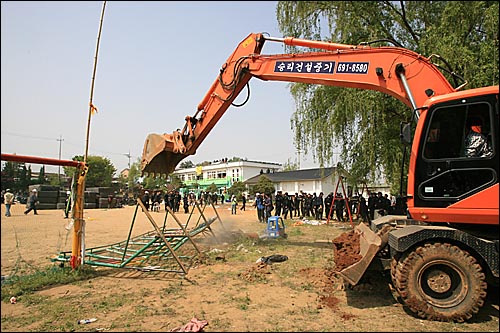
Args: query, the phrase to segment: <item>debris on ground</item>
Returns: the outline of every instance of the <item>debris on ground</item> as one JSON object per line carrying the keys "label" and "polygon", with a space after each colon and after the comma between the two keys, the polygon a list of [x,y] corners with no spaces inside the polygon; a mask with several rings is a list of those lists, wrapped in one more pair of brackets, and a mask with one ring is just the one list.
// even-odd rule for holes
{"label": "debris on ground", "polygon": [[80,324],[78,325],[83,324],[87,324],[97,321],[97,318],[91,318],[89,319],[84,319],[80,320],[76,323]]}
{"label": "debris on ground", "polygon": [[244,272],[238,273],[239,278],[248,282],[254,282],[258,281],[262,282],[267,280],[266,276],[270,274],[271,274],[271,266],[262,262],[257,262],[259,263],[256,263],[250,267]]}
{"label": "debris on ground", "polygon": [[326,221],[318,220],[313,220],[303,219],[298,221],[297,221],[292,224],[292,226],[298,226],[306,224],[313,225],[323,225],[328,223]]}
{"label": "debris on ground", "polygon": [[275,262],[283,262],[289,259],[288,258],[288,257],[284,255],[276,254],[265,257],[262,257],[257,260],[256,263],[260,263],[261,262],[267,264],[271,264]]}
{"label": "debris on ground", "polygon": [[202,332],[204,327],[208,325],[208,321],[206,320],[200,320],[195,317],[194,317],[186,324],[182,326],[177,327],[169,331],[172,332]]}
{"label": "debris on ground", "polygon": [[221,255],[217,255],[215,258],[216,261],[224,261],[225,263],[226,259],[226,258],[224,254],[219,254]]}

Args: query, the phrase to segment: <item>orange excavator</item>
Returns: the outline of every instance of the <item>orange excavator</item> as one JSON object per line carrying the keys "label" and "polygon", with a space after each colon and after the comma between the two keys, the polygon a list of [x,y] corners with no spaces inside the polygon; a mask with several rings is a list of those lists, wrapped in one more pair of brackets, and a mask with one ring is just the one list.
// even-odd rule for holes
{"label": "orange excavator", "polygon": [[[194,116],[186,116],[184,127],[169,134],[148,134],[144,146],[141,165],[143,174],[158,175],[171,173],[182,159],[193,154],[228,108],[253,77],[266,81],[286,81],[374,90],[393,96],[411,108],[412,122],[402,124],[400,136],[403,143],[411,147],[406,198],[407,202],[406,216],[386,216],[373,220],[367,225],[360,223],[353,230],[359,237],[361,259],[340,271],[340,275],[351,285],[357,284],[370,266],[374,266],[376,261],[391,272],[392,282],[403,303],[419,317],[434,320],[463,322],[473,317],[483,305],[489,284],[498,286],[499,278],[499,140],[499,85],[463,90],[467,82],[451,70],[444,59],[436,55],[425,57],[410,50],[396,46],[374,47],[370,44],[350,45],[292,38],[276,38],[253,32],[241,42],[223,65],[218,76],[198,106]],[[471,119],[481,122],[481,134],[475,136],[484,138],[488,153],[472,157],[466,144],[479,142],[466,138]],[[282,43],[291,46],[308,48],[310,52],[287,54],[266,55],[260,54],[266,41]],[[452,86],[443,73],[447,73],[457,87]]]}

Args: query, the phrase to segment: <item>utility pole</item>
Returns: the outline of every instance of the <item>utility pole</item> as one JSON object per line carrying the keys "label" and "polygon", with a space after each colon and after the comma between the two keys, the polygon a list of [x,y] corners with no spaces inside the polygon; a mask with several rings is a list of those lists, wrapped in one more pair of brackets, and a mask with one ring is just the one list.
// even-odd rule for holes
{"label": "utility pole", "polygon": [[130,192],[131,188],[130,169],[131,165],[130,164],[131,155],[130,154],[130,148],[128,154],[122,154],[127,157],[128,157],[128,165],[127,182],[127,192]]}
{"label": "utility pole", "polygon": [[[61,160],[61,155],[62,141],[64,141],[64,138],[63,140],[62,135],[60,135],[59,139],[56,140],[59,141],[59,160]],[[58,181],[59,187],[61,184],[61,179],[60,175],[61,171],[61,167],[59,164],[58,171]]]}
{"label": "utility pole", "polygon": [[127,154],[122,154],[127,157],[128,157],[128,168],[130,172],[130,166],[131,168],[130,161],[131,157],[130,153],[130,149],[129,148],[129,153]]}

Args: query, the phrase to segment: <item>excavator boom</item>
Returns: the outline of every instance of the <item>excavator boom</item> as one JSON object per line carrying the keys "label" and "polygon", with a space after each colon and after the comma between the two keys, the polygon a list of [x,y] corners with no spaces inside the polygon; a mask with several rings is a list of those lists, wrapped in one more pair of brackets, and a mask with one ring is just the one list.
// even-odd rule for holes
{"label": "excavator boom", "polygon": [[[359,46],[298,39],[289,37],[285,38],[266,37],[259,33],[252,33],[242,41],[223,65],[218,76],[198,106],[195,115],[186,117],[186,122],[182,130],[177,130],[170,134],[149,134],[144,145],[140,170],[144,173],[157,175],[168,174],[174,171],[179,162],[187,156],[195,154],[197,149],[234,100],[253,77],[268,81],[298,82],[374,90],[386,93],[400,100],[414,110],[422,107],[428,98],[456,91],[438,69],[429,59],[407,49],[396,47],[381,47]],[[305,47],[315,51],[302,53],[267,55],[261,54],[265,41],[280,42],[287,45]]]}

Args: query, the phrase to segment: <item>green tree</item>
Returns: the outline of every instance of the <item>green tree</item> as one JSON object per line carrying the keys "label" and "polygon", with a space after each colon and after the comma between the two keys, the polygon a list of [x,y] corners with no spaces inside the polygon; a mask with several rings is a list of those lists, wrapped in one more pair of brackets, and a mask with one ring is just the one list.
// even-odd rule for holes
{"label": "green tree", "polygon": [[118,179],[118,183],[121,190],[122,189],[124,192],[125,193],[129,193],[129,190],[128,177],[126,177],[123,175],[121,173]]}
{"label": "green tree", "polygon": [[[375,46],[391,45],[384,41],[391,40],[404,47],[424,55],[439,54],[452,68],[469,82],[468,88],[499,84],[498,60],[499,3],[491,1],[398,1],[279,1],[276,10],[279,28],[284,36],[357,45],[363,42],[378,41]],[[313,157],[322,166],[330,164],[333,160],[334,147],[339,147],[341,152],[339,157],[342,163],[358,183],[367,180],[372,182],[381,171],[391,185],[393,194],[399,192],[399,181],[403,149],[399,141],[399,123],[410,121],[412,113],[402,102],[382,93],[351,88],[291,83],[290,91],[296,103],[296,109],[291,118],[297,150],[303,152],[314,151]],[[287,53],[302,51],[293,47],[285,47]],[[443,73],[454,85],[454,81],[447,73]]]}
{"label": "green tree", "polygon": [[[160,177],[141,177],[140,166],[140,159],[130,167],[133,169],[132,174],[134,178],[134,183],[142,183],[142,187],[146,189],[157,190],[168,190],[166,191],[174,190],[178,190],[181,188],[185,187],[185,184],[180,180],[178,176],[171,174],[168,177],[164,175]],[[187,166],[188,164],[193,162],[186,161],[188,162]]]}
{"label": "green tree", "polygon": [[232,185],[227,191],[230,196],[234,195],[238,198],[240,198],[242,193],[246,190],[246,187],[244,183],[240,181],[237,181],[232,184]]}
{"label": "green tree", "polygon": [[275,189],[274,185],[270,179],[263,174],[259,177],[257,184],[252,187],[251,192],[253,194],[258,193],[256,192],[263,193],[270,195],[274,193]]}
{"label": "green tree", "polygon": [[45,171],[45,167],[44,165],[40,167],[39,176],[38,174],[37,184],[45,184],[46,182]]}
{"label": "green tree", "polygon": [[163,176],[159,177],[154,177],[156,178],[151,177],[147,177],[143,178],[143,186],[145,189],[156,190],[162,190],[167,189],[167,178]]}
{"label": "green tree", "polygon": [[170,175],[170,185],[171,185],[173,189],[178,190],[182,188],[185,188],[186,186],[177,175]]}
{"label": "green tree", "polygon": [[18,175],[20,167],[19,163],[16,162],[6,161],[4,165],[3,166],[1,173],[1,179],[2,189],[6,189],[9,188],[13,190],[11,191],[17,191],[21,189],[17,186],[16,185],[16,180],[18,179]]}
{"label": "green tree", "polygon": [[[111,187],[114,174],[115,174],[116,170],[112,163],[108,158],[99,156],[87,156],[87,163],[89,167],[85,182],[86,187]],[[72,178],[76,172],[76,168],[72,167],[63,167],[65,174]],[[82,155],[77,155],[72,158],[72,160],[77,161],[82,161],[84,160]]]}
{"label": "green tree", "polygon": [[29,185],[35,183],[31,181],[31,164],[27,170],[25,163],[20,163],[16,162],[6,161],[2,169],[1,174],[1,178],[2,188],[5,189],[9,188],[13,191],[16,192],[20,191],[25,192],[27,191]]}
{"label": "green tree", "polygon": [[18,176],[22,183],[22,189],[23,191],[27,191],[29,185],[33,184],[31,177],[32,176],[32,172],[31,165],[28,166],[28,169],[24,163],[21,167],[21,169],[20,173],[17,174],[20,176]]}
{"label": "green tree", "polygon": [[132,195],[136,195],[140,193],[141,187],[141,183],[142,179],[141,176],[140,165],[141,161],[140,158],[137,158],[136,162],[133,163],[130,168],[128,177],[127,181],[128,183],[129,193],[132,193]]}
{"label": "green tree", "polygon": [[206,192],[213,193],[217,193],[218,189],[216,185],[213,183],[211,183],[205,190]]}
{"label": "green tree", "polygon": [[186,160],[186,161],[181,162],[179,166],[180,169],[184,169],[191,168],[195,167],[194,163],[191,161],[190,160]]}
{"label": "green tree", "polygon": [[283,166],[283,171],[290,171],[299,170],[299,164],[296,162],[291,162],[289,158],[286,163]]}
{"label": "green tree", "polygon": [[49,173],[48,175],[47,173],[45,179],[46,177],[45,183],[48,184],[55,186],[60,186],[60,183],[58,175],[56,174]]}

